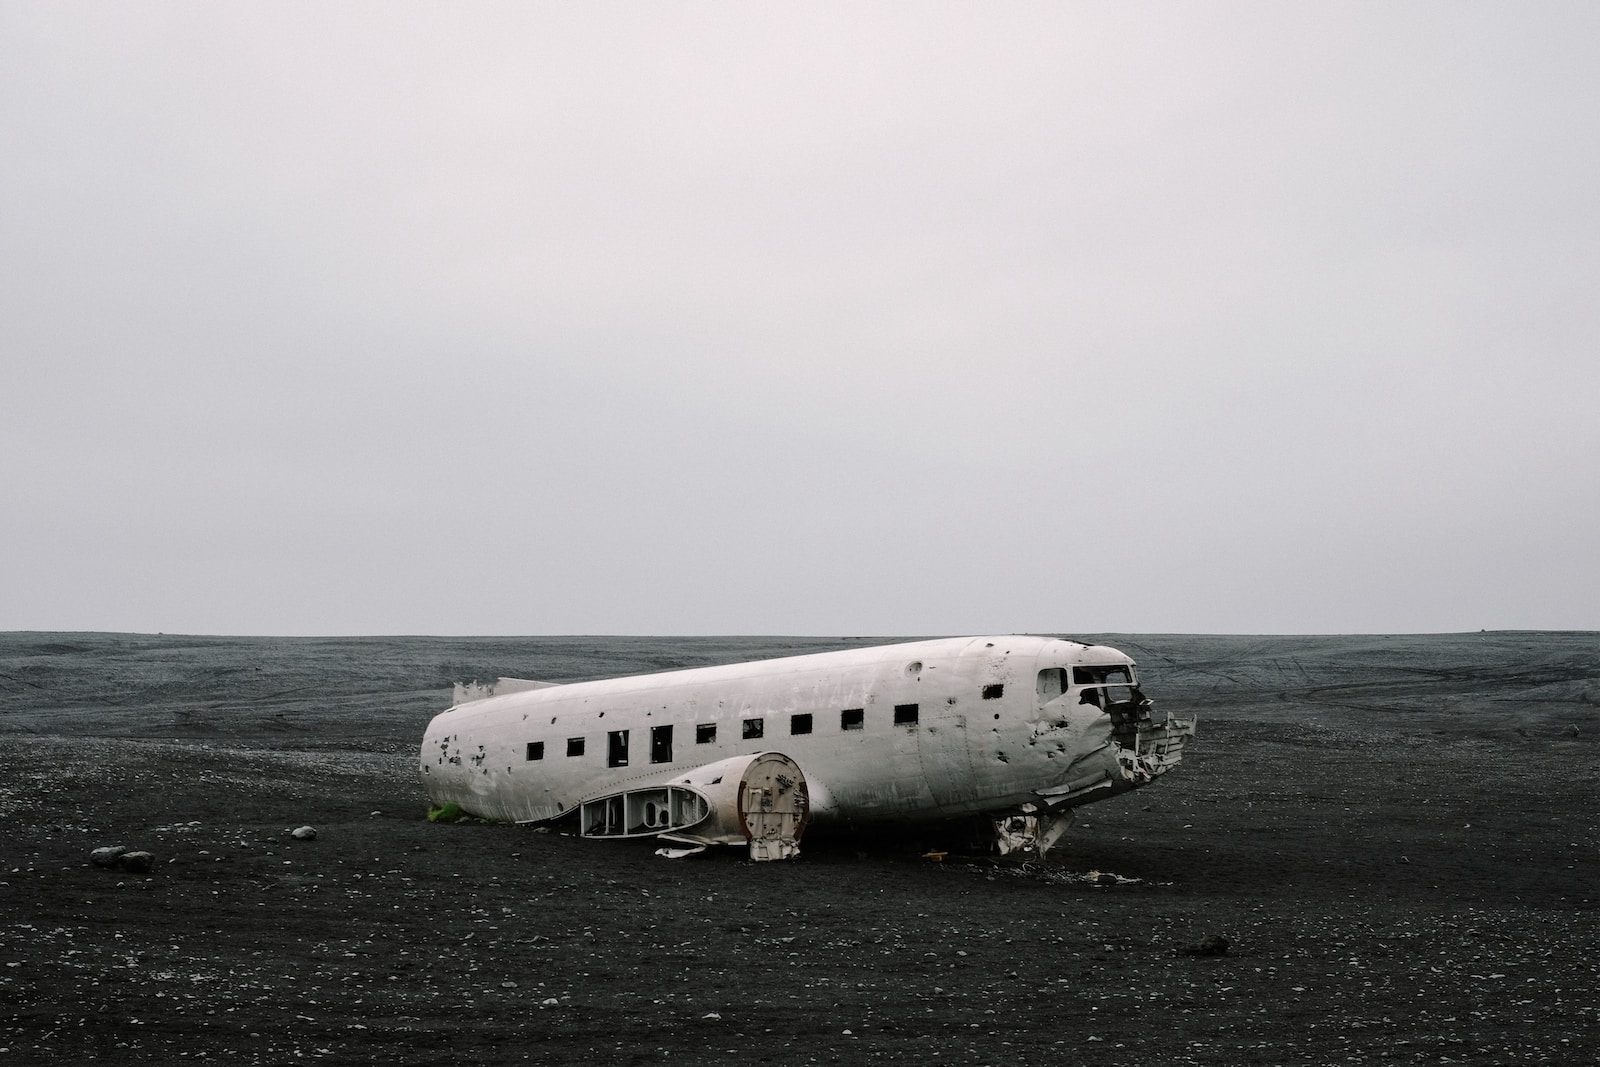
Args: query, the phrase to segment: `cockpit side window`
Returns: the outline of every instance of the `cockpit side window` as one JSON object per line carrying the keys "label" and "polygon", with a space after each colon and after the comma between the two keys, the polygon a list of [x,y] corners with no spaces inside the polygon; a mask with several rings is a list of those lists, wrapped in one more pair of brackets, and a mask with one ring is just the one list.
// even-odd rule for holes
{"label": "cockpit side window", "polygon": [[1041,670],[1037,677],[1037,695],[1040,703],[1046,703],[1059,697],[1066,689],[1066,668],[1055,667]]}

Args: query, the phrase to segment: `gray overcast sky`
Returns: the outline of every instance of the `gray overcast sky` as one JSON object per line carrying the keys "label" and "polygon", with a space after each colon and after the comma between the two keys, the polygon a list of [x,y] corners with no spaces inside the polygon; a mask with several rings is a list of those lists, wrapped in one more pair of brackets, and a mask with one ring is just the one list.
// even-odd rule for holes
{"label": "gray overcast sky", "polygon": [[0,7],[0,480],[0,628],[259,633],[546,633],[1383,632],[1600,626],[1600,4],[1562,4],[72,4],[11,0]]}

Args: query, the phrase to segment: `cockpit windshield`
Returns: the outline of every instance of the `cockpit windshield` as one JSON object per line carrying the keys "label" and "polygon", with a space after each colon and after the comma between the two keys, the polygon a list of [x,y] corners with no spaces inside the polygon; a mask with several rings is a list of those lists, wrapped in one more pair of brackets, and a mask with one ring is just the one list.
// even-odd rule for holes
{"label": "cockpit windshield", "polygon": [[1103,707],[1113,704],[1137,701],[1139,697],[1135,685],[1132,669],[1128,665],[1084,666],[1072,667],[1074,685],[1084,688],[1081,701]]}
{"label": "cockpit windshield", "polygon": [[1132,685],[1134,681],[1131,667],[1121,664],[1104,666],[1076,666],[1072,668],[1074,683],[1078,685],[1102,685],[1115,684]]}
{"label": "cockpit windshield", "polygon": [[[1134,672],[1129,664],[1109,665],[1080,665],[1070,668],[1070,685],[1081,690],[1080,702],[1102,707],[1114,704],[1139,700]],[[1069,668],[1045,668],[1038,673],[1037,692],[1040,703],[1046,703],[1059,697],[1068,690]]]}

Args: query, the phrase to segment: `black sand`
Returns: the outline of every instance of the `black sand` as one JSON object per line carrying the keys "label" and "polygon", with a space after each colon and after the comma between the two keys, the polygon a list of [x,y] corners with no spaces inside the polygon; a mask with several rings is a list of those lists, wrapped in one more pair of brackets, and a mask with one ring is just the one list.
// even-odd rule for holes
{"label": "black sand", "polygon": [[[245,639],[66,634],[0,634],[0,841],[0,1062],[787,1063],[1123,1064],[1592,1063],[1600,1052],[1600,634],[1496,633],[1426,637],[1109,637],[1141,662],[1146,689],[1168,711],[1201,715],[1200,735],[1181,769],[1147,789],[1085,809],[1048,867],[989,861],[927,862],[911,840],[886,850],[811,835],[800,863],[753,865],[732,854],[670,863],[643,847],[592,843],[510,826],[428,824],[413,769],[420,733],[455,679],[504,675],[570,680],[840,647],[829,639]],[[106,844],[150,850],[158,861],[148,875],[95,867],[88,856]],[[1209,934],[1231,942],[1221,957],[1183,953]],[[317,828],[314,842],[288,836],[301,823]]]}

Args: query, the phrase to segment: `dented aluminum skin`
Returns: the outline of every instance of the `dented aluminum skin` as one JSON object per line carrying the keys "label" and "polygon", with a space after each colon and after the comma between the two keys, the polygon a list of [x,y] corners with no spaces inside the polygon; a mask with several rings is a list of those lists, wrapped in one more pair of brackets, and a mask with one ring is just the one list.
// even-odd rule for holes
{"label": "dented aluminum skin", "polygon": [[749,843],[756,856],[755,835],[735,817],[754,792],[723,787],[759,757],[789,762],[793,775],[763,764],[769,800],[789,813],[763,829],[772,859],[793,854],[806,823],[930,821],[980,816],[992,821],[997,849],[1045,852],[1069,825],[1073,808],[1145,785],[1178,764],[1195,720],[1156,719],[1138,686],[1133,660],[1115,649],[1047,637],[995,636],[936,640],[571,684],[503,679],[491,686],[457,686],[458,703],[432,720],[422,743],[419,774],[430,798],[491,819],[537,823],[576,815],[585,837],[659,837],[676,844]]}

